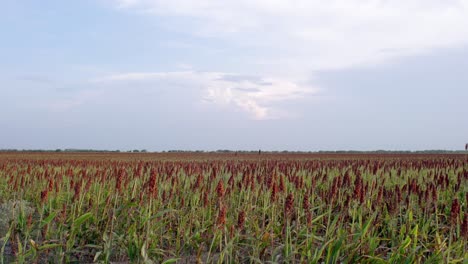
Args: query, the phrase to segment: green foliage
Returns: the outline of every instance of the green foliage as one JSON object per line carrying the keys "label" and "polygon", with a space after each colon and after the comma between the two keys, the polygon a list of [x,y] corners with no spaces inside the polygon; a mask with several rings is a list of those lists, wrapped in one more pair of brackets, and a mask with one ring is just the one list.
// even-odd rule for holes
{"label": "green foliage", "polygon": [[[258,156],[251,153],[199,154],[176,153],[162,154],[85,154],[63,154],[59,160],[55,154],[38,154],[27,159],[24,155],[0,157],[0,243],[3,262],[103,262],[158,263],[195,262],[208,263],[284,263],[461,263],[467,258],[468,244],[463,229],[464,214],[467,210],[468,166],[464,156],[450,155],[341,155],[265,154]],[[458,207],[452,205],[455,198],[459,201]],[[240,212],[244,213],[245,219],[239,219]]]}

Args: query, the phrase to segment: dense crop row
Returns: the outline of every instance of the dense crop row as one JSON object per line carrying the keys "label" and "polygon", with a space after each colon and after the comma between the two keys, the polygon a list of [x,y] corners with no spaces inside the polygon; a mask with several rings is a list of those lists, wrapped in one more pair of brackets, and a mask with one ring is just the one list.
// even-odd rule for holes
{"label": "dense crop row", "polygon": [[48,262],[97,261],[161,262],[178,260],[182,262],[324,262],[369,262],[373,263],[456,262],[468,258],[468,164],[464,155],[389,156],[341,155],[227,155],[143,156],[136,158],[130,154],[117,156],[102,154],[87,158],[62,155],[10,155],[0,157],[0,234],[3,260]]}

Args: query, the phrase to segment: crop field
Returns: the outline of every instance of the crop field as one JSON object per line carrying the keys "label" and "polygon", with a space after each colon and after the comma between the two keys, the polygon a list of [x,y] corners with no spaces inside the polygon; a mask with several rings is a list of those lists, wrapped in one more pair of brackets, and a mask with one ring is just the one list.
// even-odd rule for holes
{"label": "crop field", "polygon": [[444,154],[423,155],[409,154],[299,154],[141,153],[0,153],[0,242],[2,262],[37,263],[265,263],[468,263],[468,164],[466,155]]}

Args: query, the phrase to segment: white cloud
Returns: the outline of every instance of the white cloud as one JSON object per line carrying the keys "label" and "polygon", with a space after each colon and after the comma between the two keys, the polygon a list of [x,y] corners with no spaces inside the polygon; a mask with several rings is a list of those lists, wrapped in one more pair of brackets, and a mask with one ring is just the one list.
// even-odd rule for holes
{"label": "white cloud", "polygon": [[97,90],[91,90],[80,90],[75,94],[69,95],[64,98],[48,98],[45,102],[39,102],[40,108],[46,109],[53,112],[61,112],[66,111],[80,107],[88,102],[93,101],[103,96],[103,91]]}
{"label": "white cloud", "polygon": [[[211,72],[197,73],[192,71],[148,74],[127,74],[110,77],[116,80],[130,80],[150,78],[162,78],[174,81],[181,79],[192,86],[204,86],[205,100],[221,105],[234,105],[248,112],[256,119],[261,119],[282,116],[273,105],[280,101],[301,98],[304,93],[316,91],[300,85],[296,80],[308,80],[317,72],[373,65],[387,62],[393,59],[427,53],[439,49],[456,47],[468,44],[468,0],[299,0],[238,0],[234,1],[202,0],[115,0],[116,6],[129,12],[140,12],[148,16],[157,16],[159,24],[163,23],[168,29],[200,37],[209,37],[210,43],[229,43],[227,50],[219,54],[219,58],[226,58],[228,69],[234,63],[238,64],[237,68],[243,67],[237,74],[249,74],[253,72],[261,76],[272,76],[276,78],[262,77],[261,81],[269,84],[263,85],[249,78],[232,80],[223,78],[223,73]],[[210,69],[210,60],[202,68]],[[216,68],[224,67],[218,63]]]}
{"label": "white cloud", "polygon": [[228,1],[206,0],[193,1],[189,0],[116,0],[118,6],[162,17],[188,19],[186,23],[177,23],[175,30],[184,31],[190,34],[207,35],[226,39],[246,48],[260,47],[266,50],[248,59],[258,64],[269,65],[271,73],[280,73],[278,66],[286,66],[290,72],[284,75],[310,74],[310,71],[345,68],[382,62],[392,58],[413,55],[430,51],[434,49],[451,47],[466,44],[468,40],[468,0],[332,0],[328,1],[314,0],[244,0]]}
{"label": "white cloud", "polygon": [[[97,83],[110,83],[121,82],[132,84],[136,82],[145,82],[148,86],[153,82],[168,88],[179,87],[184,87],[188,89],[195,89],[199,90],[204,102],[227,107],[233,106],[246,112],[254,119],[260,120],[284,117],[290,113],[283,112],[275,106],[275,103],[302,98],[308,94],[316,92],[317,88],[303,86],[291,81],[274,78],[236,75],[218,72],[205,72],[182,71],[178,72],[133,73],[114,74],[97,79],[92,82]],[[183,95],[183,90],[180,90],[181,96]]]}

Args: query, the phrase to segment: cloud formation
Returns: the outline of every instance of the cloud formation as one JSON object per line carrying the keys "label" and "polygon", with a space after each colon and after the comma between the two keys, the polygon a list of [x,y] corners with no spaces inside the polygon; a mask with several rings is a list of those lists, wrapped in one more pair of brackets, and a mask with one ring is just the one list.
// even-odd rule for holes
{"label": "cloud formation", "polygon": [[468,0],[462,0],[341,0],[322,1],[318,0],[250,0],[228,1],[204,0],[200,1],[182,0],[165,1],[161,0],[115,0],[119,8],[137,11],[169,19],[182,20],[175,29],[187,33],[226,39],[247,48],[260,47],[264,49],[248,59],[264,65],[269,65],[272,72],[281,65],[293,74],[302,73],[310,74],[310,71],[345,68],[383,62],[389,59],[429,52],[434,49],[451,47],[466,44],[468,40]]}
{"label": "cloud formation", "polygon": [[[211,43],[228,43],[231,51],[219,54],[229,59],[235,57],[237,64],[247,66],[233,75],[214,72],[222,69],[210,69],[210,65],[203,67],[213,72],[158,73],[149,76],[144,74],[130,74],[113,77],[126,79],[149,77],[167,78],[175,81],[179,78],[204,87],[205,100],[221,105],[232,104],[250,113],[256,120],[281,116],[272,105],[278,101],[301,98],[306,93],[315,91],[299,85],[297,80],[310,80],[321,72],[348,69],[385,63],[395,59],[429,53],[439,49],[459,47],[468,44],[468,0],[332,0],[328,1],[314,0],[247,0],[227,1],[205,0],[198,1],[188,0],[114,0],[115,6],[121,11],[140,13],[149,17],[156,16],[160,26],[192,36],[209,39]],[[274,76],[275,78],[260,77],[260,81],[249,76],[252,71],[261,76]]]}
{"label": "cloud formation", "polygon": [[175,88],[179,89],[180,96],[184,96],[184,89],[195,89],[199,91],[203,102],[227,107],[233,106],[249,114],[251,118],[259,120],[280,118],[289,114],[277,108],[274,104],[284,101],[303,98],[307,95],[315,92],[319,89],[301,85],[287,80],[275,78],[252,76],[247,76],[217,72],[208,72],[180,71],[178,72],[129,73],[110,75],[94,80],[94,83],[116,83],[133,85],[139,82],[143,82],[148,86],[158,86],[166,88]]}

